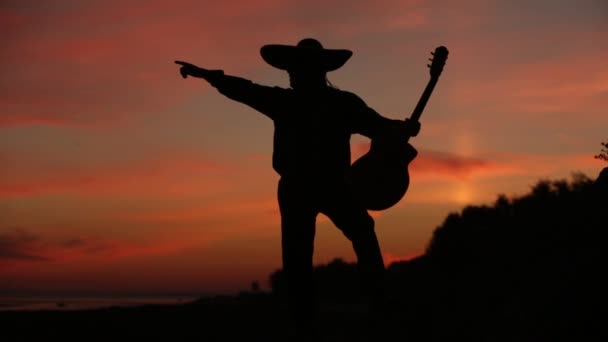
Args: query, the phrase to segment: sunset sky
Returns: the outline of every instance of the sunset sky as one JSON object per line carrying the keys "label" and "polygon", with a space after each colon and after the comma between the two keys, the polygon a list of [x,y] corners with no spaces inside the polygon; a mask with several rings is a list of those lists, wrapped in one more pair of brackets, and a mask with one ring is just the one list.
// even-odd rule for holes
{"label": "sunset sky", "polygon": [[[271,167],[273,122],[246,106],[228,100],[202,80],[180,78],[174,59],[183,60],[269,85],[288,87],[287,74],[264,63],[258,52],[262,44],[294,44],[306,37],[318,38],[327,48],[346,48],[355,53],[346,66],[328,75],[334,85],[357,94],[371,107],[390,119],[409,116],[430,77],[425,63],[436,46],[445,45],[451,50],[446,67],[423,115],[421,134],[410,141],[421,152],[410,168],[412,183],[402,202],[386,211],[374,213],[378,235],[387,263],[421,254],[435,229],[448,214],[468,204],[491,204],[498,194],[524,195],[539,178],[566,178],[579,170],[594,179],[606,163],[593,158],[608,139],[608,3],[604,0],[498,0],[436,1],[432,0],[316,1],[243,0],[235,1],[2,0],[0,10],[0,292],[53,292],[234,293],[257,281],[265,288],[268,274],[280,267],[280,232],[276,190],[277,176]],[[349,241],[322,215],[318,216],[315,263],[323,263],[337,257],[355,261]],[[351,144],[355,157],[365,152],[370,141],[355,135]]]}

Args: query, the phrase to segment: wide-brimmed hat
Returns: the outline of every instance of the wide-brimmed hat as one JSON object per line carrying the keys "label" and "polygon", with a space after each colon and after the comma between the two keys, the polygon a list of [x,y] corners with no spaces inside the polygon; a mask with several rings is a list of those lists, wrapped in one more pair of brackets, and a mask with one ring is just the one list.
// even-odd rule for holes
{"label": "wide-brimmed hat", "polygon": [[284,70],[293,70],[299,68],[308,68],[318,69],[327,72],[335,70],[343,66],[352,55],[352,51],[343,49],[324,49],[320,42],[312,38],[301,39],[296,46],[288,45],[272,44],[263,46],[260,51],[262,57],[267,63],[276,68]]}

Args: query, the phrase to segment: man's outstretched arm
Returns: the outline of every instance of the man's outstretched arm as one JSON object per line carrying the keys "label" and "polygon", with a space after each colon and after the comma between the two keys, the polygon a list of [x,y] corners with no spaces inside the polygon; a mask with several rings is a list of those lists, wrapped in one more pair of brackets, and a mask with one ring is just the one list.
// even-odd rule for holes
{"label": "man's outstretched arm", "polygon": [[269,87],[256,84],[249,80],[235,76],[225,75],[223,70],[208,70],[186,62],[180,61],[175,61],[176,64],[181,65],[180,73],[184,79],[190,76],[205,79],[222,94],[231,99],[245,104],[268,116],[273,120],[280,108],[280,98],[279,94],[283,89],[276,87]]}
{"label": "man's outstretched arm", "polygon": [[421,126],[419,122],[408,119],[403,120],[391,119],[384,117],[371,108],[366,105],[364,101],[357,96],[351,93],[350,95],[354,107],[352,120],[353,132],[361,134],[371,139],[379,138],[383,136],[402,137],[411,137],[415,136],[419,133]]}
{"label": "man's outstretched arm", "polygon": [[181,65],[180,73],[183,78],[187,78],[189,76],[200,78],[202,78],[210,82],[215,79],[220,78],[218,77],[224,76],[223,70],[210,70],[202,68],[184,61],[175,61],[176,64]]}

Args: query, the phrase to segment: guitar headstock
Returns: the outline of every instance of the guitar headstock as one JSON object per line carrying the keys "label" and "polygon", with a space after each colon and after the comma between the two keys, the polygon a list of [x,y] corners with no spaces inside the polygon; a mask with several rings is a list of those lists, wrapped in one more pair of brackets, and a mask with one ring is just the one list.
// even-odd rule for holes
{"label": "guitar headstock", "polygon": [[440,46],[435,49],[435,51],[431,53],[433,57],[428,59],[432,63],[427,65],[430,70],[430,76],[433,78],[438,78],[442,72],[449,53],[448,49],[444,46]]}

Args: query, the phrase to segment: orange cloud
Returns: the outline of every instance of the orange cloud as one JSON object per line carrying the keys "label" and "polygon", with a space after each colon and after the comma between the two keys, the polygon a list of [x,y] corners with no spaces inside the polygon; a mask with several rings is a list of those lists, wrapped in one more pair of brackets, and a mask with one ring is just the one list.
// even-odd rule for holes
{"label": "orange cloud", "polygon": [[[512,174],[516,172],[516,168],[510,165],[489,160],[471,157],[465,157],[450,153],[430,150],[419,150],[419,154],[412,162],[408,169],[411,174],[418,179],[427,179],[448,178],[461,180],[481,176],[495,176]],[[364,143],[353,146],[354,155],[358,156],[366,153],[369,149],[369,143]]]}
{"label": "orange cloud", "polygon": [[[541,179],[559,179],[568,178],[572,172],[581,172],[593,178],[597,176],[601,168],[601,162],[593,158],[592,154],[578,153],[543,154],[521,153],[504,153],[489,151],[484,151],[478,155],[487,157],[467,157],[452,153],[421,149],[418,156],[408,167],[411,179],[411,185],[402,203],[456,203],[462,205],[477,202],[482,202],[495,199],[498,193],[514,194],[514,192],[524,193],[531,186]],[[370,143],[361,143],[353,146],[353,160],[368,151]]]}
{"label": "orange cloud", "polygon": [[121,218],[143,222],[157,222],[172,223],[199,222],[207,226],[211,224],[229,229],[233,226],[242,228],[244,223],[248,227],[253,225],[261,227],[274,226],[280,223],[278,206],[276,198],[260,199],[250,199],[244,198],[240,195],[235,194],[235,197],[224,201],[211,203],[203,206],[191,207],[190,206],[173,209],[164,209],[151,211],[133,212],[120,215]]}
{"label": "orange cloud", "polygon": [[411,172],[417,178],[430,178],[436,176],[460,179],[466,179],[472,177],[494,175],[505,175],[513,173],[513,168],[509,166],[492,161],[469,157],[465,157],[443,152],[425,150],[421,150],[418,157],[411,164]]}
{"label": "orange cloud", "polygon": [[0,235],[0,267],[6,270],[12,269],[17,272],[19,267],[25,263],[34,266],[44,263],[62,264],[75,262],[79,263],[83,262],[95,264],[111,262],[122,259],[137,257],[146,257],[158,255],[168,255],[188,248],[205,246],[221,237],[202,233],[198,231],[194,234],[183,235],[177,234],[159,233],[149,234],[146,238],[135,241],[125,239],[92,237],[77,237],[59,240],[57,236],[49,236],[38,235],[21,228],[16,228]]}
{"label": "orange cloud", "polygon": [[[420,149],[417,157],[413,160],[408,169],[412,176],[419,180],[426,180],[433,181],[440,178],[450,180],[464,181],[477,179],[483,177],[498,177],[520,175],[528,175],[538,177],[543,177],[561,171],[574,172],[579,171],[586,172],[590,170],[598,169],[601,163],[594,159],[592,152],[586,153],[535,154],[531,153],[509,153],[489,151],[482,151],[479,155],[492,157],[471,157],[445,152],[430,150]],[[353,147],[353,155],[357,157],[369,151],[369,143],[361,143]]]}
{"label": "orange cloud", "polygon": [[452,203],[463,205],[474,203],[485,203],[494,201],[497,195],[502,193],[511,196],[521,195],[529,191],[530,187],[542,179],[568,179],[572,173],[580,172],[592,178],[596,178],[601,168],[600,163],[589,155],[581,154],[547,155],[519,154],[498,154],[496,158],[509,161],[508,166],[503,174],[500,168],[489,173],[475,173],[466,178],[458,179],[448,175],[442,176],[438,174],[430,177],[416,173],[412,173],[412,183],[405,199],[405,203]]}

